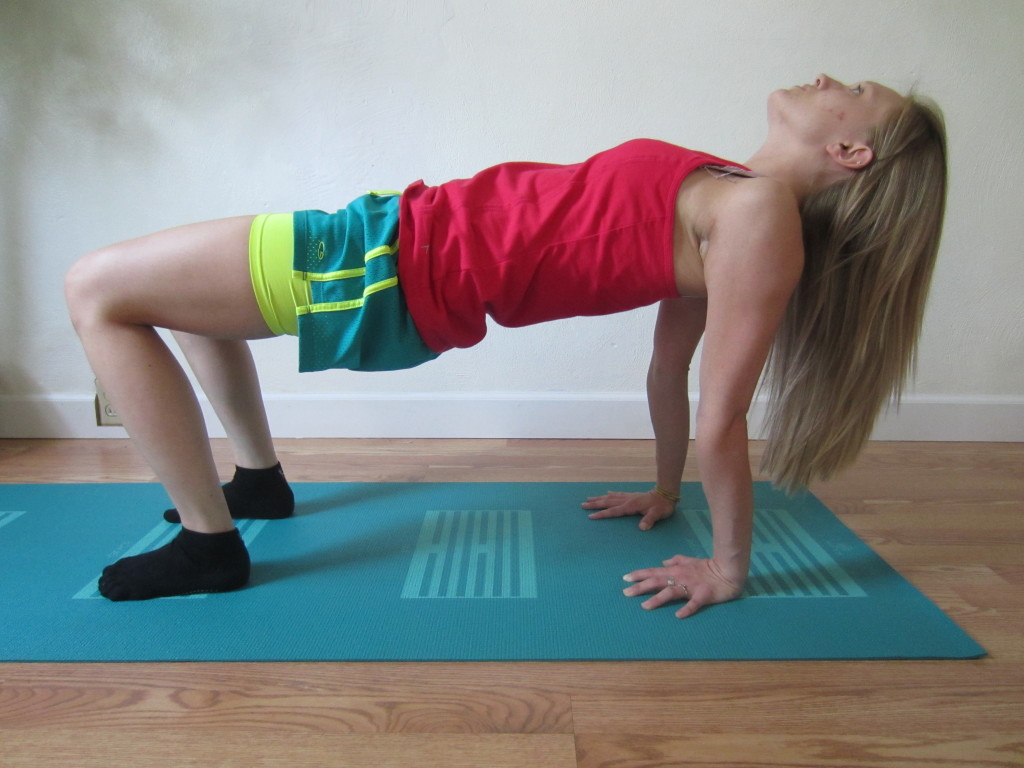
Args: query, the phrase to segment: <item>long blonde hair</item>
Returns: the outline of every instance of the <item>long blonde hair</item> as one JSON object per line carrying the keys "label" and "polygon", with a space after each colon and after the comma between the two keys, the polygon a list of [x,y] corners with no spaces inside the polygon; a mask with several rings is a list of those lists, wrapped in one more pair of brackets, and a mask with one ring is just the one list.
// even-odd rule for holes
{"label": "long blonde hair", "polygon": [[869,437],[877,415],[890,399],[897,401],[915,362],[917,341],[941,234],[946,194],[946,142],[943,116],[935,104],[908,95],[902,107],[877,129],[870,141],[876,157],[867,168],[810,196],[801,206],[805,251],[805,270],[780,326],[768,363],[764,385],[769,395],[767,423],[768,443],[762,466],[776,484],[793,492],[816,478],[826,478],[853,461]]}

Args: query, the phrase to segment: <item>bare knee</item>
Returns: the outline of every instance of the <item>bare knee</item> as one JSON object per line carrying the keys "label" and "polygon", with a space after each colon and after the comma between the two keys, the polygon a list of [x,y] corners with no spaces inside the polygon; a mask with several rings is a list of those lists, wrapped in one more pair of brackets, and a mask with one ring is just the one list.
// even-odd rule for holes
{"label": "bare knee", "polygon": [[116,282],[116,262],[111,253],[111,249],[101,249],[87,254],[74,263],[65,276],[64,283],[65,297],[72,323],[79,332],[89,325],[107,317],[114,304],[114,286]]}

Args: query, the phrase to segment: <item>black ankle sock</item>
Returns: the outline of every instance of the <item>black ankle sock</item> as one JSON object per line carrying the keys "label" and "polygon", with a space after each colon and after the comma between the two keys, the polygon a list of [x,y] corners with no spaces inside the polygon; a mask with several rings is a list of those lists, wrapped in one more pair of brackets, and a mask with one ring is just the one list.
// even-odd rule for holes
{"label": "black ankle sock", "polygon": [[[233,479],[222,486],[226,502],[233,519],[281,519],[291,516],[294,511],[294,495],[287,482],[280,463],[272,467],[264,469],[252,469],[236,467]],[[172,509],[164,511],[164,518],[167,522],[180,523],[180,516],[176,509]]]}
{"label": "black ankle sock", "polygon": [[250,558],[238,530],[212,534],[198,533],[183,528],[173,540],[162,547],[147,553],[122,559],[105,568],[99,582],[99,593],[113,601],[138,600],[178,595],[232,591],[240,588],[248,582],[250,571]]}

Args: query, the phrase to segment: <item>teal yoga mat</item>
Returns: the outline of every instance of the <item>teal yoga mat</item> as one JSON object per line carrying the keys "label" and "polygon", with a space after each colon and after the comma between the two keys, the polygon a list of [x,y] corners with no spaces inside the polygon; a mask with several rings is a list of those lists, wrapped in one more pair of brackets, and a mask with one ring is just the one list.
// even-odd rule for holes
{"label": "teal yoga mat", "polygon": [[[638,531],[635,518],[593,521],[578,506],[587,496],[605,492],[606,486],[586,483],[295,484],[298,514],[289,520],[240,523],[254,562],[252,584],[236,593],[111,604],[96,593],[96,579],[104,564],[162,544],[178,530],[159,517],[168,502],[160,486],[146,484],[0,485],[0,661],[541,660],[718,660],[972,658],[985,651],[854,535],[812,495],[790,498],[761,483],[755,487],[756,537],[753,572],[745,597],[680,622],[668,607],[650,613],[622,594],[622,575],[680,553],[701,555],[711,546],[707,506],[697,484],[685,488],[687,507],[646,533]],[[648,484],[615,484],[623,490],[647,488]]]}

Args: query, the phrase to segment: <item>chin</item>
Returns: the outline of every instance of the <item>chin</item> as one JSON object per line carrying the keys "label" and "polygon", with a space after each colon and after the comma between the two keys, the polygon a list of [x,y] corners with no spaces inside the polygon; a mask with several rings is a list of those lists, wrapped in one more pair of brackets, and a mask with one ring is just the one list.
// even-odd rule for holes
{"label": "chin", "polygon": [[767,100],[767,112],[770,119],[777,115],[787,100],[794,95],[788,89],[779,89],[771,93]]}
{"label": "chin", "polygon": [[772,92],[767,99],[767,104],[770,112],[774,107],[791,99],[796,95],[796,91],[793,89],[779,89]]}
{"label": "chin", "polygon": [[791,98],[799,94],[799,86],[786,89],[779,89],[774,91],[769,95],[768,100],[769,103],[781,99]]}

